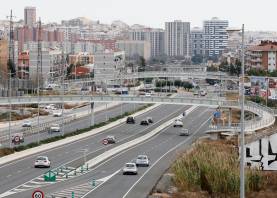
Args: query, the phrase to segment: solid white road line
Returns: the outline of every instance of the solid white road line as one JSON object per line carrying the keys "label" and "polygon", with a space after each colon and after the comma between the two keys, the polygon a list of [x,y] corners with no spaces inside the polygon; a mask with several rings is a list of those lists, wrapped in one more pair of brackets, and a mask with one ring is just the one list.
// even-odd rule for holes
{"label": "solid white road line", "polygon": [[[126,198],[127,196],[130,192],[142,179],[159,161],[171,152],[175,150],[183,144],[187,142],[194,137],[192,136],[189,137],[189,138],[176,145],[176,146],[172,148],[164,154],[149,167],[149,169],[147,169],[141,177],[134,183],[124,195],[122,198]],[[210,118],[208,119],[200,125],[200,126],[196,131],[194,134],[195,136],[199,131],[210,119]]]}

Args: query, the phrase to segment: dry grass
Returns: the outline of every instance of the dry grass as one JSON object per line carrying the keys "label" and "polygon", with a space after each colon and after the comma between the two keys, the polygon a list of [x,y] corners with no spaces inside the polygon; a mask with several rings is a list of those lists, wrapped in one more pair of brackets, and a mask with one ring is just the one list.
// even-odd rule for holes
{"label": "dry grass", "polygon": [[15,152],[11,149],[7,148],[1,148],[0,151],[0,157],[2,157],[6,155],[8,155],[13,153]]}
{"label": "dry grass", "polygon": [[[209,196],[216,197],[238,197],[240,185],[238,154],[237,149],[231,141],[227,144],[219,141],[217,142],[204,142],[201,144],[197,144],[194,150],[187,154],[180,157],[172,166],[172,171],[175,175],[174,180],[175,184],[181,193],[186,192],[200,192],[204,191],[208,192]],[[264,189],[265,185],[265,179],[259,171],[255,170],[247,170],[246,183],[246,192],[255,192]],[[182,197],[186,197],[184,194]]]}
{"label": "dry grass", "polygon": [[239,95],[236,93],[226,93],[226,99],[229,100],[238,100],[239,99]]}

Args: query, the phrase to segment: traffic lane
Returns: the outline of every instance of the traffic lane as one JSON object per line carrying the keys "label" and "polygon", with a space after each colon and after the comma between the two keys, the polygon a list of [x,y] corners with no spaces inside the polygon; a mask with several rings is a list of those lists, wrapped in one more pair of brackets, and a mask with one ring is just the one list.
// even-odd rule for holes
{"label": "traffic lane", "polygon": [[[14,187],[32,179],[37,176],[43,174],[46,170],[37,169],[33,169],[32,166],[34,160],[36,156],[41,155],[46,155],[52,160],[53,168],[61,165],[71,160],[78,159],[82,154],[81,150],[85,148],[89,149],[93,154],[100,147],[107,149],[109,148],[104,146],[99,142],[109,134],[116,134],[125,133],[131,135],[134,133],[131,131],[138,131],[142,128],[138,124],[134,125],[129,125],[123,124],[121,125],[101,133],[84,140],[79,141],[65,146],[28,157],[22,160],[18,160],[15,162],[8,164],[10,166],[5,166],[0,169],[0,177],[1,192],[8,190],[12,187]],[[164,106],[155,108],[152,111],[138,117],[138,119],[147,116],[152,116],[154,120],[158,120],[164,117],[164,114],[169,112],[180,108],[180,106],[174,105],[175,106],[165,105]],[[20,173],[14,174],[14,170],[20,170]],[[150,130],[149,129],[145,131],[145,133]],[[130,131],[129,133],[126,131]]]}
{"label": "traffic lane", "polygon": [[[133,160],[139,154],[146,153],[154,149],[158,152],[166,152],[171,145],[174,145],[181,140],[186,137],[179,138],[178,134],[180,129],[170,127],[159,134],[140,144],[132,148],[126,150],[119,154],[112,157],[108,160],[101,164],[97,166],[94,170],[87,174],[77,178],[74,178],[67,182],[58,183],[54,185],[43,188],[46,192],[54,192],[65,189],[70,187],[79,185],[88,181],[90,181],[94,178],[98,179],[104,177],[113,173],[122,168],[126,162]],[[203,108],[201,108],[196,110],[187,116],[183,123],[193,130],[193,128],[196,128],[197,124],[205,121],[206,117],[209,117],[210,113],[205,112],[203,115]],[[201,118],[197,120],[192,122],[190,116],[195,118],[196,117],[201,116]],[[156,157],[150,153],[149,156],[151,160],[155,160]],[[93,193],[93,197],[98,197],[102,197],[101,193],[96,196]],[[128,186],[130,181],[123,183],[123,184]],[[105,187],[103,191],[110,189]],[[121,184],[120,186],[114,188],[121,188]],[[106,197],[109,197],[107,192]]]}
{"label": "traffic lane", "polygon": [[[65,134],[74,132],[80,129],[87,128],[89,128],[93,122],[92,123],[92,118],[90,114],[79,119],[73,121],[64,125],[64,132]],[[97,124],[101,123],[106,121],[106,116],[107,114],[109,119],[110,118],[115,117],[121,115],[121,108],[120,106],[116,106],[106,110],[98,112],[96,112],[94,116],[95,118],[94,123]],[[49,133],[49,131],[45,131],[40,133],[39,133],[28,136],[26,136],[24,141],[25,142],[20,145],[25,145],[29,144],[33,142],[37,142],[42,140],[57,136],[59,136],[63,133],[59,132]],[[134,106],[130,104],[123,104],[122,106],[123,112],[129,112],[134,110]],[[135,106],[136,109],[138,109],[144,105],[140,104]],[[55,121],[53,121],[53,124],[55,124]],[[62,131],[62,127],[60,127],[61,129]]]}
{"label": "traffic lane", "polygon": [[[107,170],[111,170],[115,171],[119,169],[125,165],[123,164],[132,161],[138,154],[145,154],[149,156],[150,160],[150,166],[157,160],[171,149],[183,141],[194,137],[194,134],[188,137],[180,137],[178,133],[179,133],[180,129],[170,127],[165,130],[156,138],[152,141],[147,143],[142,146],[131,151],[123,155],[118,159],[113,160],[112,163],[108,163],[106,167],[101,171]],[[138,176],[124,176],[120,173],[114,177],[102,186],[98,188],[90,194],[85,197],[95,197],[108,197],[112,194],[114,198],[122,198],[128,191],[140,178],[149,168],[145,167],[141,167],[138,171]],[[168,168],[172,162],[171,160],[164,162],[159,161],[155,167],[148,173],[150,177],[142,180],[143,185],[141,189],[138,184],[138,186],[135,187],[139,189],[133,193],[128,194],[128,197],[138,196],[139,198],[147,196],[142,196],[143,191],[147,195],[150,191],[156,182],[166,169],[164,167]],[[209,119],[210,115],[210,111],[205,112],[197,112],[202,117],[195,116],[195,118],[198,118],[196,122],[191,122],[190,119],[185,123],[192,132],[193,133],[197,132],[202,133],[207,130],[208,123],[205,122]],[[165,155],[172,157],[173,160],[178,154],[178,152],[172,152]],[[156,174],[152,174],[153,169],[156,169],[157,173]],[[206,124],[202,125],[198,123],[205,123]],[[113,167],[117,167],[114,170]],[[147,193],[146,189],[149,190]],[[149,178],[153,177],[152,179]],[[143,188],[148,187],[145,189]]]}
{"label": "traffic lane", "polygon": [[[15,124],[14,120],[11,124],[11,127],[15,130],[19,130],[23,129],[22,124],[26,121],[31,121],[31,123],[33,127],[37,126],[37,117],[31,117],[33,118],[29,118],[22,120],[18,121],[17,120]],[[81,112],[88,111],[90,107],[90,105],[88,105],[83,107],[72,109],[65,109],[64,111],[64,115],[74,115]],[[56,119],[57,118],[53,117],[53,111],[49,111],[50,114],[46,116],[40,116],[40,123],[46,123],[52,121]],[[95,108],[98,107],[103,106],[106,104],[104,103],[95,103]],[[8,130],[8,126],[6,123],[6,126],[4,126],[0,127],[1,131]],[[61,111],[61,109],[57,109],[56,111]]]}

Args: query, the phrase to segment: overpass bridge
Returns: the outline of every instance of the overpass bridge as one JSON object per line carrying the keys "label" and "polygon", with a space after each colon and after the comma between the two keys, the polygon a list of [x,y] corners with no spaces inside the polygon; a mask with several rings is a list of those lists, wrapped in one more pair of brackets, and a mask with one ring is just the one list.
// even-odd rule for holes
{"label": "overpass bridge", "polygon": [[[7,105],[11,103],[15,105],[18,104],[42,104],[70,102],[111,102],[134,103],[150,103],[184,105],[189,105],[204,106],[214,108],[220,107],[235,108],[240,109],[240,103],[237,101],[233,101],[218,99],[201,98],[191,97],[173,97],[175,98],[152,96],[154,97],[128,96],[114,96],[106,95],[102,96],[80,95],[67,95],[63,96],[59,95],[53,95],[49,96],[34,97],[30,96],[14,97],[9,98],[5,97],[0,97],[0,105]],[[267,127],[271,126],[275,122],[275,118],[274,113],[270,108],[264,107],[253,102],[245,101],[245,110],[253,113],[258,115],[258,119],[253,120],[245,123],[245,131],[255,131]],[[211,129],[213,131],[239,131],[239,126],[224,126]]]}
{"label": "overpass bridge", "polygon": [[152,71],[148,71],[146,72],[139,72],[127,74],[111,75],[99,74],[94,78],[85,78],[79,79],[65,80],[64,83],[71,84],[77,84],[97,82],[113,81],[118,80],[130,80],[134,79],[153,78],[179,78],[187,80],[194,79],[210,79],[226,81],[226,80],[237,81],[240,79],[236,76],[229,76],[224,73],[220,72],[204,72],[206,71],[200,72],[168,72]]}

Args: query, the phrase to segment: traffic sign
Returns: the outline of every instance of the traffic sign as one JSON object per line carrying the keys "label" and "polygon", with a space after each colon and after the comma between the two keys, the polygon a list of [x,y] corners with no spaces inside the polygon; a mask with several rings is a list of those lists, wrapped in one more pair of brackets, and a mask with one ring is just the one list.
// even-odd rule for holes
{"label": "traffic sign", "polygon": [[105,139],[101,142],[105,145],[107,145],[108,144],[108,140],[106,139]]}
{"label": "traffic sign", "polygon": [[51,182],[55,182],[56,180],[56,174],[52,171],[50,170],[44,174],[44,181]]}
{"label": "traffic sign", "polygon": [[20,137],[18,135],[14,137],[14,142],[16,143],[20,143]]}
{"label": "traffic sign", "polygon": [[44,193],[40,190],[38,189],[34,191],[32,195],[32,198],[44,198]]}

